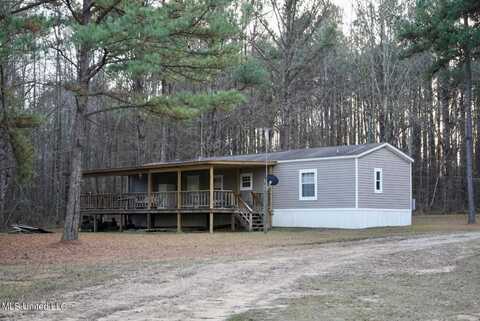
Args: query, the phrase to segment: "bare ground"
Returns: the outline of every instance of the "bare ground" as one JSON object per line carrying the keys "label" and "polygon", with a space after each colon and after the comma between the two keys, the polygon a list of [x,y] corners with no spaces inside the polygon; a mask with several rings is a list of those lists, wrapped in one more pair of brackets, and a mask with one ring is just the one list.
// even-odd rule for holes
{"label": "bare ground", "polygon": [[414,216],[414,225],[405,227],[383,228],[374,228],[358,230],[320,229],[276,229],[265,235],[261,233],[246,233],[216,232],[212,235],[205,233],[144,233],[138,232],[114,233],[81,233],[79,241],[65,243],[60,241],[61,233],[22,235],[0,233],[0,266],[14,266],[25,265],[32,266],[55,265],[91,265],[168,260],[231,257],[258,256],[261,252],[272,248],[325,243],[339,241],[357,240],[390,236],[396,236],[419,235],[427,233],[445,233],[469,231],[480,231],[480,224],[467,225],[465,215],[431,215],[427,216]]}
{"label": "bare ground", "polygon": [[[226,320],[344,320],[480,320],[480,232],[463,232],[421,236],[394,237],[352,242],[285,246],[266,248],[254,255],[229,256],[198,258],[187,260],[156,261],[111,265],[109,272],[115,275],[98,285],[65,292],[55,298],[65,303],[63,311],[29,312],[4,312],[3,319],[29,320]],[[240,248],[244,249],[245,244],[237,243]]]}

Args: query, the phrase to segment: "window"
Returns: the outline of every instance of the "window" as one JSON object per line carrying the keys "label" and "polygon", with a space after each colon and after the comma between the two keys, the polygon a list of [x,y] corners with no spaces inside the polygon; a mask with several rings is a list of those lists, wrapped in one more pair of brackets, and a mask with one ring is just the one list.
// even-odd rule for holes
{"label": "window", "polygon": [[214,175],[214,190],[223,190],[223,175]]}
{"label": "window", "polygon": [[381,168],[375,168],[374,171],[374,192],[377,193],[383,193],[383,173]]}
{"label": "window", "polygon": [[253,174],[251,173],[245,173],[240,175],[240,190],[244,191],[247,190],[252,190],[253,186]]}
{"label": "window", "polygon": [[304,170],[300,170],[299,175],[299,200],[317,200],[317,169],[306,169]]}

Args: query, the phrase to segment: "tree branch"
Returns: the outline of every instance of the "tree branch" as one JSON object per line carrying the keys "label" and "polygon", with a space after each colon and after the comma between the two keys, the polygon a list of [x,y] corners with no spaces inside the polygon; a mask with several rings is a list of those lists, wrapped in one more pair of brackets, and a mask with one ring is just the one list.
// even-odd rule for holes
{"label": "tree branch", "polygon": [[[34,8],[43,4],[47,4],[48,3],[56,1],[54,0],[40,0],[38,1],[13,10],[8,14],[13,15],[20,13]],[[2,14],[1,18],[3,19],[4,17]]]}
{"label": "tree branch", "polygon": [[70,0],[63,0],[63,1],[68,9],[72,15],[73,18],[79,23],[81,23],[81,19],[80,18],[75,11],[72,6]]}
{"label": "tree branch", "polygon": [[76,68],[78,68],[78,65],[72,60],[67,56],[64,53],[60,48],[54,46],[50,46],[50,48],[57,51],[64,59],[70,63]]}
{"label": "tree branch", "polygon": [[103,21],[103,19],[122,1],[120,0],[115,0],[110,6],[103,10],[99,16],[95,21],[96,24],[98,24]]}

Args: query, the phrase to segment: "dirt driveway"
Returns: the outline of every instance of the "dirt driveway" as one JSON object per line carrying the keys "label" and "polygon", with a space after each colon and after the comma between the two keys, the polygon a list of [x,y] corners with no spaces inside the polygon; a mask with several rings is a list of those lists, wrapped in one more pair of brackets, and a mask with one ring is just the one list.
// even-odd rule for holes
{"label": "dirt driveway", "polygon": [[[404,307],[398,315],[391,311],[389,316],[372,314],[377,317],[362,316],[362,320],[480,320],[480,232],[469,232],[406,238],[398,237],[361,241],[277,248],[273,248],[256,258],[246,257],[212,259],[114,266],[116,277],[101,285],[67,293],[60,300],[64,302],[64,310],[19,314],[14,311],[3,317],[19,320],[226,320],[358,320],[358,313],[385,307],[402,305],[402,301],[394,302],[403,291],[406,298],[411,297],[413,304],[419,303],[422,298],[416,298],[417,293],[426,296],[441,296],[442,292],[448,291],[453,300],[461,299],[467,306],[459,306],[458,311],[447,309],[442,301],[426,302],[428,308],[436,311],[412,311]],[[438,280],[445,280],[447,276],[454,277],[449,284],[440,285]],[[431,287],[435,293],[423,292],[424,287]],[[458,282],[464,282],[465,288],[460,288]],[[362,291],[358,293],[348,293],[355,289]],[[424,276],[433,276],[425,281]],[[323,307],[320,311],[311,310]],[[400,314],[408,311],[413,314]]]}

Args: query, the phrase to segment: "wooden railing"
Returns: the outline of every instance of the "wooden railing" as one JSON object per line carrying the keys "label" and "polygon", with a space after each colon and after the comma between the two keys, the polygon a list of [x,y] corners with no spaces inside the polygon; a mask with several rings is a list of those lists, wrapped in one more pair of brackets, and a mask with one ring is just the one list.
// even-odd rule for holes
{"label": "wooden railing", "polygon": [[210,205],[209,200],[209,191],[207,190],[204,190],[200,191],[182,191],[181,194],[181,207],[184,208],[209,208]]}
{"label": "wooden railing", "polygon": [[237,195],[237,202],[238,206],[236,211],[236,215],[238,218],[243,227],[247,229],[248,231],[252,231],[253,227],[253,211],[251,207],[239,196],[241,195]]}
{"label": "wooden railing", "polygon": [[98,194],[86,193],[88,194],[82,194],[80,198],[80,205],[82,210],[101,209],[144,209],[148,208],[148,198],[147,193],[126,193],[112,194],[108,193]]}
{"label": "wooden railing", "polygon": [[234,192],[233,191],[223,190],[215,190],[214,193],[214,207],[217,208],[232,208],[237,207],[237,198]]}
{"label": "wooden railing", "polygon": [[167,209],[176,208],[177,206],[177,192],[175,191],[165,191],[163,192],[153,192],[151,195],[152,199],[151,208],[154,209]]}
{"label": "wooden railing", "polygon": [[[148,193],[124,193],[114,194],[108,193],[98,194],[88,193],[80,195],[80,206],[81,210],[125,210],[168,209],[177,209],[178,191],[169,191],[167,192],[155,192],[151,193],[150,204],[149,208]],[[206,209],[210,207],[210,191],[206,190],[200,191],[180,191],[180,204],[181,208],[204,208]],[[237,200],[234,191],[217,190],[213,192],[213,208],[233,208],[237,207]]]}
{"label": "wooden railing", "polygon": [[253,192],[251,193],[252,197],[252,206],[253,210],[258,211],[263,211],[264,193],[258,192]]}

